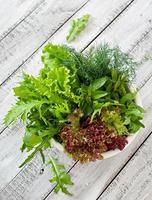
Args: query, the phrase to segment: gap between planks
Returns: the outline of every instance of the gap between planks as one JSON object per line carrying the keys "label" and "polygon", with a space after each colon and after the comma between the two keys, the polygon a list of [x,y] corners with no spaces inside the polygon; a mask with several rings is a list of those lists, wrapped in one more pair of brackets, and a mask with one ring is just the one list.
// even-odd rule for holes
{"label": "gap between planks", "polygon": [[102,200],[111,200],[111,196],[113,200],[121,199],[122,200],[139,200],[151,200],[152,198],[150,198],[152,182],[152,151],[151,145],[152,141],[152,134],[150,134],[150,135],[147,139],[138,150],[134,156],[127,165],[123,169],[113,181],[105,191],[100,197],[99,199]]}
{"label": "gap between planks", "polygon": [[20,24],[34,12],[37,8],[39,6],[43,3],[43,0],[42,0],[34,6],[31,10],[28,10],[30,11],[18,20],[20,21],[15,22],[15,24],[11,27],[10,31],[9,28],[7,32],[6,30],[5,32],[0,34],[1,35],[3,36],[0,36],[0,42],[5,38],[15,29],[16,29],[19,24]]}
{"label": "gap between planks", "polygon": [[[82,51],[81,49],[81,52],[85,51],[91,44],[92,43],[107,29],[122,13],[135,1],[133,0],[118,14],[115,18],[114,16],[114,19],[110,22],[109,23],[109,24],[105,26],[105,28],[96,35],[97,36],[93,38],[83,49]],[[56,186],[55,187],[51,189],[50,193],[48,193],[44,199],[45,200],[46,200],[51,193],[52,191],[53,193],[53,189],[54,190]],[[69,173],[71,171],[78,162],[75,162],[74,165],[70,166],[72,167],[66,172]]]}
{"label": "gap between planks", "polygon": [[[138,46],[140,42],[138,42],[134,47],[132,50],[134,50],[137,46],[138,48]],[[139,41],[141,41],[145,38],[147,34],[144,34],[144,38],[143,36],[142,40]],[[139,88],[141,88],[145,85],[141,85],[143,86]],[[144,82],[144,84],[145,84],[145,83]]]}
{"label": "gap between planks", "polygon": [[1,4],[0,13],[0,19],[1,17],[0,26],[0,40],[6,36],[13,28],[17,26],[20,22],[21,21],[28,16],[31,11],[32,13],[32,10],[36,9],[36,7],[43,1],[41,0],[28,0],[22,1],[18,0],[14,0],[12,4],[12,1],[10,0],[5,0],[5,2],[1,0],[0,1],[0,6]]}
{"label": "gap between planks", "polygon": [[113,178],[107,185],[103,191],[101,193],[96,200],[102,199],[101,198],[101,197],[103,194],[109,187],[116,178],[116,177],[120,176],[119,175],[128,164],[130,161],[139,150],[148,139],[151,135],[152,137],[152,132],[149,133],[151,134],[148,134],[144,140],[134,152],[124,165],[120,170]]}
{"label": "gap between planks", "polygon": [[[1,70],[1,77],[0,86],[2,86],[14,73],[18,71],[18,69],[24,65],[40,48],[57,32],[64,24],[68,21],[80,10],[91,0],[83,0],[79,7],[78,4],[74,9],[74,13],[72,10],[72,13],[69,17],[67,11],[67,15],[65,19],[61,24],[58,22],[56,23],[58,24],[56,29],[54,30],[53,31],[54,27],[52,27],[52,34],[47,37],[47,38],[42,41],[37,41],[41,44],[38,44],[38,47],[34,47],[36,48],[32,50],[32,54],[30,51],[29,53],[29,55],[24,59],[25,58],[20,58],[20,61],[18,61],[18,63],[13,63],[13,65],[17,66],[16,68],[15,66],[13,72],[6,72],[4,74],[3,67]],[[38,7],[33,10],[33,11],[26,19],[32,16],[30,15],[33,14],[34,10],[35,12]],[[20,25],[26,20],[24,18],[21,23],[20,22],[16,28]],[[45,3],[45,1],[41,1],[43,2],[38,6],[40,6]],[[11,67],[6,65],[8,69],[7,70],[11,69]],[[6,37],[0,41],[3,42]],[[62,3],[58,1],[59,5]],[[35,45],[36,46],[35,42],[33,45],[33,46]],[[5,63],[1,63],[4,65],[5,65]],[[13,31],[9,32],[12,33],[13,33]],[[16,60],[15,56],[14,54],[14,57]],[[24,61],[21,62],[21,60],[22,60]],[[51,0],[50,4],[52,2]],[[63,3],[62,6],[64,6]],[[10,34],[6,35],[9,36],[9,35]],[[6,76],[7,73],[7,78]],[[16,30],[15,28],[14,30]],[[29,51],[31,50],[27,50]],[[34,27],[34,24],[33,25]]]}
{"label": "gap between planks", "polygon": [[[20,67],[21,67],[36,53],[50,38],[65,24],[80,10],[91,0],[87,0],[83,5],[80,6],[82,7],[80,7],[68,18],[50,35],[37,49],[36,48],[34,52],[33,50],[33,52],[30,56],[26,58],[24,62],[22,62],[22,64],[17,67],[16,70],[12,71],[14,72],[12,73],[1,83],[0,82],[0,87],[8,81],[14,73],[16,73]],[[41,3],[34,8],[26,17],[22,20],[7,34],[1,39],[0,38],[0,42],[8,35],[20,24],[35,11],[37,7],[41,5],[43,2],[42,0]],[[5,132],[6,127],[7,128],[9,127],[8,126],[4,127],[1,131],[0,129],[0,135],[4,130]]]}
{"label": "gap between planks", "polygon": [[[66,20],[64,24],[63,24],[52,34],[51,35],[51,36],[44,41],[42,45],[39,46],[25,61],[20,65],[18,67],[15,71],[6,78],[4,82],[0,84],[0,86],[1,86],[7,82],[11,77],[14,74],[23,66],[27,63],[30,58],[35,55],[38,51],[39,50],[44,46],[45,43],[46,44],[54,35],[56,33],[70,20],[73,16],[87,4],[87,1],[83,6],[74,13],[70,18]],[[104,26],[106,27],[101,28],[103,29],[98,32],[100,33],[97,33],[98,36],[102,34],[114,21],[115,20],[124,12],[122,11],[124,11],[136,0],[132,0],[127,3],[127,5],[123,8],[122,9],[122,10],[116,14],[117,15],[113,17],[115,18],[109,21],[111,22],[109,22]],[[81,52],[83,52],[91,43],[95,42],[94,41],[97,37],[96,35],[92,40],[87,42],[88,43],[89,43],[89,45],[87,44],[85,47],[82,47]],[[6,129],[5,127],[3,130],[0,130],[0,134]]]}

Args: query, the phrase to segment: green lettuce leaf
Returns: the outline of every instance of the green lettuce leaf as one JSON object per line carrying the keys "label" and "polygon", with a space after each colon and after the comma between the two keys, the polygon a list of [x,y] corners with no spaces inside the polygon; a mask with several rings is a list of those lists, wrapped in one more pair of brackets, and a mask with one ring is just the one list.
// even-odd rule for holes
{"label": "green lettuce leaf", "polygon": [[82,17],[72,21],[71,28],[70,28],[68,36],[66,38],[67,42],[71,42],[71,41],[75,40],[76,36],[77,36],[84,30],[88,23],[90,16],[91,15],[87,14],[83,16]]}

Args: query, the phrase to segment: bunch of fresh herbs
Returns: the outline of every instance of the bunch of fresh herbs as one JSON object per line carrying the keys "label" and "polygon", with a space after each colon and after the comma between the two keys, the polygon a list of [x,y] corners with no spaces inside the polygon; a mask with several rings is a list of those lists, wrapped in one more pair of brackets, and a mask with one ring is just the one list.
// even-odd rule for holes
{"label": "bunch of fresh herbs", "polygon": [[[43,67],[40,71],[37,77],[24,73],[23,75],[23,79],[19,85],[14,88],[14,94],[17,98],[17,102],[12,107],[4,119],[4,123],[7,125],[20,119],[22,120],[26,127],[21,150],[24,151],[32,152],[26,160],[22,163],[20,167],[24,166],[27,163],[39,152],[41,154],[43,162],[45,162],[45,149],[51,148],[51,138],[61,143],[60,132],[64,125],[70,123],[69,116],[78,109],[80,110],[82,114],[80,118],[84,120],[90,118],[91,122],[99,115],[109,129],[114,129],[117,134],[126,136],[137,132],[144,125],[140,122],[143,116],[143,109],[136,104],[135,100],[136,92],[131,92],[129,86],[134,78],[135,74],[135,68],[136,64],[130,56],[120,51],[120,48],[111,48],[106,44],[94,49],[92,49],[85,54],[77,52],[75,50],[63,45],[48,44],[43,48],[42,59]],[[54,158],[50,158],[48,163],[51,164],[54,175],[50,182],[56,182],[58,185],[55,191],[57,192],[60,190],[66,194],[70,194],[66,186],[72,184],[70,176],[66,174],[63,166],[59,164]],[[73,124],[79,125],[79,121],[75,121]],[[72,36],[68,36],[68,40],[71,40]]]}

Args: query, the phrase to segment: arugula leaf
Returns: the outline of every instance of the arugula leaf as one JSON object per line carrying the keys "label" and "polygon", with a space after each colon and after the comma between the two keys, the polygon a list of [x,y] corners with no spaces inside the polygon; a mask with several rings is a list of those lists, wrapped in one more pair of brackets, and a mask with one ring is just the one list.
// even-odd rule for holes
{"label": "arugula leaf", "polygon": [[15,97],[16,95],[20,100],[25,101],[27,101],[29,99],[33,99],[33,100],[37,99],[38,100],[40,96],[39,95],[38,91],[36,91],[35,82],[37,81],[36,78],[31,75],[29,75],[25,73],[23,73],[23,80],[20,84],[19,86],[14,87],[13,91],[14,90]]}
{"label": "arugula leaf", "polygon": [[26,146],[32,148],[38,144],[42,142],[42,138],[37,134],[38,132],[37,128],[31,127],[27,127],[25,133],[24,138],[23,136],[23,141]]}
{"label": "arugula leaf", "polygon": [[41,151],[43,146],[45,143],[47,139],[45,139],[45,140],[41,142],[42,143],[38,145],[35,149],[25,160],[19,167],[20,168],[24,166],[26,164],[31,161],[38,151]]}
{"label": "arugula leaf", "polygon": [[41,101],[33,100],[33,101],[25,103],[25,102],[20,101],[16,103],[17,104],[13,106],[8,112],[4,119],[4,123],[7,125],[8,125],[13,122],[16,122],[19,118],[20,117],[24,120],[22,121],[26,121],[28,113],[32,110],[31,109],[42,104],[43,103],[45,102]]}
{"label": "arugula leaf", "polygon": [[43,165],[45,162],[45,156],[41,148],[39,151],[42,159]]}
{"label": "arugula leaf", "polygon": [[51,156],[50,159],[48,163],[49,164],[51,164],[51,167],[53,171],[54,175],[55,176],[51,179],[50,180],[51,183],[55,183],[53,182],[57,183],[57,185],[55,189],[54,188],[54,192],[58,193],[60,190],[64,193],[69,195],[73,195],[68,191],[67,186],[68,185],[73,185],[73,181],[72,183],[70,175],[66,173],[65,168],[63,165],[58,164],[57,160],[52,158]]}
{"label": "arugula leaf", "polygon": [[71,28],[70,28],[68,36],[66,38],[67,42],[71,42],[71,41],[75,40],[76,36],[80,34],[85,28],[86,27],[89,20],[90,16],[91,15],[87,14],[83,16],[82,17],[72,21]]}

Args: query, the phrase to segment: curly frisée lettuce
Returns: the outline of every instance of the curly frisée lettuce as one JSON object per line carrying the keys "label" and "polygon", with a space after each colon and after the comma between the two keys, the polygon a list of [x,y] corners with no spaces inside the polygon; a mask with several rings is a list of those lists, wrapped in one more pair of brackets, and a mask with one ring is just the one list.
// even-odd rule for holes
{"label": "curly fris\u00e9e lettuce", "polygon": [[[26,127],[21,150],[30,152],[28,158],[22,163],[20,168],[33,159],[36,153],[40,153],[45,164],[45,150],[51,147],[51,140],[52,138],[63,145],[65,150],[73,159],[81,161],[82,163],[102,159],[102,153],[106,151],[113,150],[117,148],[122,150],[127,143],[127,136],[131,134],[135,134],[140,128],[145,126],[141,122],[144,112],[142,108],[135,104],[135,99],[136,93],[132,93],[128,88],[135,76],[135,72],[136,62],[128,55],[124,53],[118,48],[111,48],[106,44],[96,48],[92,49],[85,54],[83,54],[63,45],[55,45],[50,43],[44,47],[42,54],[42,60],[43,66],[37,77],[24,73],[23,79],[14,89],[14,94],[17,98],[17,102],[12,107],[4,119],[4,123],[7,125],[21,119]],[[71,194],[68,190],[67,186],[72,184],[70,175],[65,173],[65,168],[59,164],[57,160],[51,157],[47,164],[50,164],[54,175],[50,182],[57,183],[56,192],[61,191],[67,194]]]}

